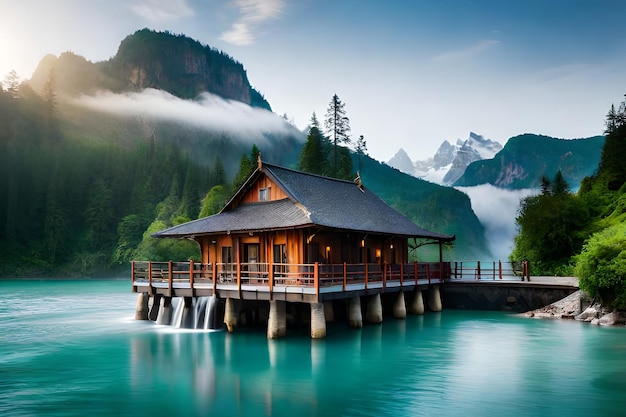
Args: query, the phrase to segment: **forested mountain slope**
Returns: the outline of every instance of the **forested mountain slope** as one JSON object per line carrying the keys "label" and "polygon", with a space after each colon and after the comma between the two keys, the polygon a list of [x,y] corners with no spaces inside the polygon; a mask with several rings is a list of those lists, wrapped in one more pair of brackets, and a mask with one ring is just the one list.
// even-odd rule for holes
{"label": "forested mountain slope", "polygon": [[[233,177],[241,172],[244,160],[253,144],[262,152],[263,160],[296,169],[305,135],[268,110],[249,84],[242,66],[221,54],[181,36],[141,31],[123,41],[117,56],[106,62],[93,64],[73,53],[46,57],[29,82],[0,88],[0,276],[104,276],[128,274],[128,262],[137,256],[148,256],[151,260],[188,259],[197,248],[175,240],[138,252],[155,227],[166,227],[197,218],[205,196],[225,202],[232,190]],[[361,174],[367,187],[421,226],[434,231],[458,235],[455,247],[445,257],[478,257],[485,247],[483,231],[464,194],[410,177],[366,157]],[[184,58],[195,64],[187,67],[169,61]],[[217,185],[222,191],[211,194]]]}
{"label": "forested mountain slope", "polygon": [[361,157],[361,169],[360,174],[364,185],[397,210],[403,213],[420,226],[435,232],[456,235],[456,240],[453,248],[448,248],[443,256],[448,260],[481,259],[489,259],[490,255],[485,241],[484,228],[472,210],[470,201],[467,195],[450,187],[445,187],[419,179],[367,157]]}
{"label": "forested mountain slope", "polygon": [[512,189],[535,188],[539,187],[541,176],[552,178],[560,170],[566,181],[574,187],[578,186],[584,177],[593,175],[598,165],[604,142],[604,136],[600,136],[583,139],[575,139],[567,140],[532,134],[524,134],[509,139],[503,149],[495,155],[493,159],[476,161],[469,165],[462,176],[455,182],[453,186],[473,186],[483,184],[490,184],[501,188]]}

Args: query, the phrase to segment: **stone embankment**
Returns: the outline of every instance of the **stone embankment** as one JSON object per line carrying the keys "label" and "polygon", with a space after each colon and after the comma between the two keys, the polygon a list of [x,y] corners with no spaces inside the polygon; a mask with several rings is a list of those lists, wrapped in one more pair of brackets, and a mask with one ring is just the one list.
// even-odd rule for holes
{"label": "stone embankment", "polygon": [[614,310],[608,310],[601,305],[594,302],[583,292],[579,290],[560,300],[544,307],[521,314],[523,316],[531,318],[566,319],[571,319],[583,322],[588,322],[594,325],[607,326],[622,325],[626,325],[626,312]]}

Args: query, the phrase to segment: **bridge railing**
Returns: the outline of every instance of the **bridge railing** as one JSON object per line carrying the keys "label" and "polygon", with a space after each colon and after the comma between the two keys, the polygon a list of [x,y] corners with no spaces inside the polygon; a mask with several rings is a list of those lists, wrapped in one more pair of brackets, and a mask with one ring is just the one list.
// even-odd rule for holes
{"label": "bridge railing", "polygon": [[529,268],[528,261],[456,261],[451,263],[451,267],[450,280],[461,279],[467,280],[469,279],[480,280],[529,280]]}

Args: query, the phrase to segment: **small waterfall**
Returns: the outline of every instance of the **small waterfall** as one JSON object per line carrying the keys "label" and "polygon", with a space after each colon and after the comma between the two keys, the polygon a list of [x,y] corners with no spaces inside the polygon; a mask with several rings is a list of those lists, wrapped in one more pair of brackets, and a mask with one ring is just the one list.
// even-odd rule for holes
{"label": "small waterfall", "polygon": [[208,297],[208,302],[206,302],[206,305],[204,317],[204,330],[212,329],[216,329],[215,316],[215,312],[217,300],[216,295],[211,295],[213,296]]}
{"label": "small waterfall", "polygon": [[171,326],[175,328],[181,328],[183,319],[183,313],[185,305],[185,301],[183,297],[174,297],[177,301],[172,317]]}
{"label": "small waterfall", "polygon": [[199,297],[195,299],[194,298],[194,302],[193,329],[199,329],[203,328],[203,324],[205,320],[205,313],[208,297]]}
{"label": "small waterfall", "polygon": [[172,317],[172,309],[171,298],[165,297],[161,297],[158,308],[158,312],[156,320],[156,324],[161,325],[170,325]]}

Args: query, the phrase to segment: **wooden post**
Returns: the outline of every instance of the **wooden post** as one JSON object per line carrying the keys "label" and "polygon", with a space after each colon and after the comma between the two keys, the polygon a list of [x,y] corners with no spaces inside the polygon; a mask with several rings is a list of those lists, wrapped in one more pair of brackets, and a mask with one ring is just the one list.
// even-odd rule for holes
{"label": "wooden post", "polygon": [[404,268],[404,263],[401,263],[400,266],[400,284],[401,288],[403,285],[403,281],[404,271],[403,266]]}
{"label": "wooden post", "polygon": [[217,256],[216,259],[214,262],[213,261],[212,272],[213,277],[212,275],[213,283],[212,281],[213,287],[213,295],[217,294],[216,293],[216,289],[218,277],[217,264],[216,260],[217,260]]}
{"label": "wooden post", "polygon": [[173,277],[172,264],[172,260],[168,261],[168,296],[172,297],[173,281]]}
{"label": "wooden post", "polygon": [[[365,270],[365,286],[364,284],[366,291],[368,288],[368,264],[366,263],[364,264]],[[383,275],[383,284],[385,279]]]}
{"label": "wooden post", "polygon": [[274,280],[273,257],[273,248],[272,251],[270,258],[269,256],[268,271],[268,281],[270,295],[270,299],[272,299]]}
{"label": "wooden post", "polygon": [[[347,264],[344,260],[343,267],[343,290],[345,293],[347,286]],[[331,272],[334,274],[334,271]]]}
{"label": "wooden post", "polygon": [[419,285],[418,284],[418,276],[419,272],[418,265],[416,261],[414,261],[414,272],[415,286]]}
{"label": "wooden post", "polygon": [[189,261],[189,275],[190,285],[192,297],[195,297],[194,280],[194,262],[191,258]]}
{"label": "wooden post", "polygon": [[499,262],[499,278],[501,281],[503,277],[502,272],[502,264],[501,260],[497,261]]}
{"label": "wooden post", "polygon": [[135,260],[131,261],[131,283],[133,292],[136,292],[135,287]]}
{"label": "wooden post", "polygon": [[239,239],[237,239],[237,263],[236,274],[237,286],[239,297],[240,300],[241,298],[241,251],[239,247]]}
{"label": "wooden post", "polygon": [[319,303],[319,262],[315,262],[314,265],[314,282],[316,298],[316,303]]}
{"label": "wooden post", "polygon": [[149,294],[153,296],[154,292],[152,284],[152,263],[150,260],[148,263],[148,278],[149,290]]}
{"label": "wooden post", "polygon": [[431,281],[430,264],[431,263],[428,263],[426,265],[426,269],[428,282],[430,285]]}
{"label": "wooden post", "polygon": [[480,261],[477,261],[477,275],[476,279],[480,280],[481,278],[481,272]]}
{"label": "wooden post", "polygon": [[493,264],[492,271],[493,280],[495,281],[496,277],[495,262],[494,260],[492,263]]}

